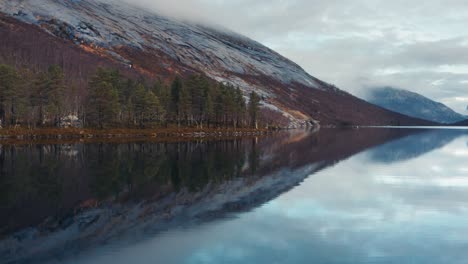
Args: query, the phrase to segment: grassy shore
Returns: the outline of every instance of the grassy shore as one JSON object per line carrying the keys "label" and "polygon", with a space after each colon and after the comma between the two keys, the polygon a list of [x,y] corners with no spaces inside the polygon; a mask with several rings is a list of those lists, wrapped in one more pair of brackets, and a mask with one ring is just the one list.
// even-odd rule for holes
{"label": "grassy shore", "polygon": [[143,129],[93,129],[71,128],[40,128],[36,129],[18,128],[0,129],[0,141],[5,140],[33,140],[56,139],[96,139],[129,138],[140,138],[144,139],[155,138],[166,138],[170,139],[175,138],[202,138],[225,137],[233,137],[251,135],[260,135],[269,133],[271,130],[263,129],[239,128],[205,128],[185,127],[183,128],[173,127],[167,128]]}

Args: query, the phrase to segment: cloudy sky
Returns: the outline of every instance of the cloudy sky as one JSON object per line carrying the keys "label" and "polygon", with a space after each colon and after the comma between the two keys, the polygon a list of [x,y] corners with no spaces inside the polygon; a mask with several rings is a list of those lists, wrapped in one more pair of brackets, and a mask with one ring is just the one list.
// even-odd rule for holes
{"label": "cloudy sky", "polygon": [[343,0],[181,0],[174,1],[157,0],[132,0],[131,2],[155,9],[166,14],[223,26],[245,35],[266,45],[298,63],[311,74],[317,77],[359,96],[363,96],[369,87],[388,85],[410,90],[447,104],[459,112],[467,115],[468,92],[468,4],[462,0],[391,1],[377,0],[356,0],[351,2]]}

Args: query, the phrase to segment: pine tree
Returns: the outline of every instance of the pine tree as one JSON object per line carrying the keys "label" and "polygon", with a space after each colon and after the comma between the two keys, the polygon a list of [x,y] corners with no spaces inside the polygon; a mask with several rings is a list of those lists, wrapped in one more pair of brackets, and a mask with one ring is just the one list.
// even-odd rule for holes
{"label": "pine tree", "polygon": [[135,88],[132,98],[132,104],[135,117],[135,121],[140,127],[144,126],[146,109],[146,97],[145,99],[146,92],[144,87],[142,84],[138,84]]}
{"label": "pine tree", "polygon": [[260,103],[260,98],[253,90],[250,95],[249,101],[249,105],[248,109],[250,118],[251,126],[253,128],[258,129],[258,118]]}
{"label": "pine tree", "polygon": [[33,107],[37,108],[37,114],[38,116],[37,121],[37,125],[39,126],[43,126],[45,122],[46,108],[46,107],[48,103],[48,95],[47,91],[48,83],[48,78],[46,73],[42,72],[40,73],[39,73],[35,80],[34,85],[34,91],[33,95],[31,99]]}
{"label": "pine tree", "polygon": [[136,84],[130,79],[128,79],[120,85],[119,84],[120,90],[119,88],[117,89],[119,96],[119,103],[120,107],[118,117],[119,121],[122,125],[125,124],[129,126],[134,122],[133,105],[133,95],[135,88]]}
{"label": "pine tree", "polygon": [[113,86],[109,81],[108,77],[102,69],[99,69],[97,73],[90,82],[89,87],[89,93],[86,117],[87,117],[87,122],[91,125],[102,129],[111,124],[115,123],[117,117],[120,110],[119,98],[117,90]]}
{"label": "pine tree", "polygon": [[179,98],[179,107],[178,111],[180,116],[179,118],[183,120],[185,120],[186,125],[190,125],[192,120],[192,100],[191,95],[189,90],[186,86],[182,86],[180,91]]}
{"label": "pine tree", "polygon": [[151,91],[147,91],[145,96],[146,100],[146,114],[145,114],[148,121],[149,122],[162,121],[163,118],[165,114],[165,110],[161,105],[159,98]]}
{"label": "pine tree", "polygon": [[235,119],[236,105],[235,90],[233,86],[231,85],[227,85],[224,90],[225,116],[225,126],[231,126],[229,125],[235,126]]}
{"label": "pine tree", "polygon": [[218,126],[224,124],[225,112],[224,88],[224,85],[220,84],[218,84],[215,89],[214,93],[215,97],[214,104],[215,120]]}
{"label": "pine tree", "polygon": [[171,103],[170,110],[171,118],[176,121],[179,126],[180,124],[180,114],[181,116],[180,109],[180,96],[183,84],[179,76],[176,76],[172,83],[171,88]]}
{"label": "pine tree", "polygon": [[59,66],[53,65],[49,67],[48,72],[40,73],[35,82],[35,91],[32,100],[32,104],[39,109],[39,119],[38,125],[40,126],[44,125],[48,121],[53,120],[53,126],[60,126],[60,118],[63,113],[64,106],[65,92],[64,75],[62,70]]}
{"label": "pine tree", "polygon": [[15,114],[13,123],[17,124],[19,120],[20,123],[29,127],[30,127],[34,121],[34,111],[31,100],[33,91],[35,89],[31,89],[34,83],[34,74],[30,71],[26,69],[20,69],[17,75],[21,77],[19,81],[15,95],[13,99],[14,103],[14,109]]}
{"label": "pine tree", "polygon": [[[18,96],[17,90],[19,77],[15,69],[9,66],[5,65],[0,65],[0,127],[3,125],[7,125],[7,115],[14,116],[15,106],[14,98]],[[14,123],[12,119],[10,123]]]}
{"label": "pine tree", "polygon": [[134,98],[133,101],[136,120],[138,124],[142,129],[146,124],[154,122],[158,120],[159,116],[163,114],[159,100],[155,94],[151,91],[146,91],[145,87],[141,84],[135,88]]}
{"label": "pine tree", "polygon": [[207,106],[206,102],[210,85],[208,78],[204,75],[194,75],[189,78],[187,84],[189,91],[190,89],[192,109],[191,111],[194,120],[197,124],[197,126],[203,126],[203,122],[205,121],[206,117],[206,106]]}
{"label": "pine tree", "polygon": [[165,122],[166,126],[167,124],[168,119],[167,117],[170,111],[171,105],[171,96],[169,87],[165,85],[160,81],[157,81],[154,85],[152,91],[155,96],[159,99],[160,104],[161,112],[159,116],[159,120]]}
{"label": "pine tree", "polygon": [[215,106],[214,99],[216,96],[214,92],[214,88],[213,88],[209,86],[207,89],[206,95],[205,106],[204,105],[205,113],[205,117],[207,124],[207,125],[209,128],[211,123],[216,117],[215,110]]}
{"label": "pine tree", "polygon": [[54,121],[54,126],[60,126],[60,119],[63,113],[64,106],[65,94],[64,74],[61,68],[57,65],[53,65],[49,67],[47,75],[47,84],[45,93],[47,94],[47,111],[50,116]]}
{"label": "pine tree", "polygon": [[235,91],[235,104],[236,122],[236,126],[238,127],[242,126],[242,122],[245,117],[246,107],[245,99],[244,98],[242,92],[238,86]]}

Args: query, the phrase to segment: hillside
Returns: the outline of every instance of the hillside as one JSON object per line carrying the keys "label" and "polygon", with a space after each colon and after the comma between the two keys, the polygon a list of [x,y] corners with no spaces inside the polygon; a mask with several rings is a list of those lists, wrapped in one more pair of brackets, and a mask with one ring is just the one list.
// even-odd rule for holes
{"label": "hillside", "polygon": [[468,119],[466,120],[464,120],[453,124],[453,125],[458,126],[468,126]]}
{"label": "hillside", "polygon": [[374,88],[372,92],[367,99],[369,102],[387,109],[393,111],[406,115],[435,122],[448,124],[457,122],[465,119],[466,117],[458,113],[441,103],[432,100],[419,94],[405,90],[388,87]]}
{"label": "hillside", "polygon": [[158,79],[169,80],[176,74],[186,76],[196,73],[204,73],[214,80],[230,83],[241,88],[246,94],[253,89],[263,97],[262,103],[265,108],[278,112],[289,121],[289,126],[295,127],[318,121],[323,125],[422,125],[431,123],[412,118],[376,107],[308,74],[296,64],[257,42],[235,33],[167,18],[117,1],[103,0],[46,0],[42,1],[24,0],[14,0],[0,2],[0,62],[16,66],[43,70],[53,64],[57,64],[63,68],[69,82],[85,94],[88,80],[98,67],[119,69],[123,75],[133,78]]}

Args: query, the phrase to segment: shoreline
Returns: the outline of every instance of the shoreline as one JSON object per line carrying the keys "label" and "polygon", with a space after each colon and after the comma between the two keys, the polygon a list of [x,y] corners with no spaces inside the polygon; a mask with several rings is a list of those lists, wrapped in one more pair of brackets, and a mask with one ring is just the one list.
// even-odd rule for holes
{"label": "shoreline", "polygon": [[277,130],[242,128],[188,128],[187,127],[181,128],[168,128],[140,129],[122,129],[118,128],[106,129],[92,129],[70,128],[50,128],[28,129],[22,128],[0,129],[0,144],[8,142],[14,142],[27,141],[31,142],[53,140],[69,140],[92,141],[97,141],[102,140],[107,141],[112,140],[116,141],[136,139],[141,140],[162,141],[166,140],[169,141],[189,139],[203,139],[226,138],[233,138],[245,136],[257,136],[266,135],[272,133]]}

